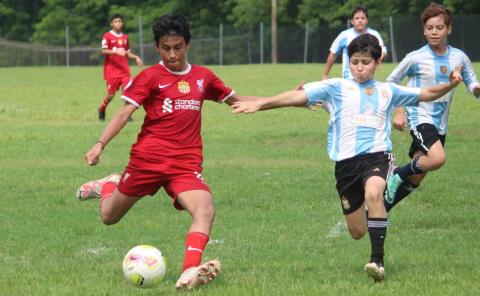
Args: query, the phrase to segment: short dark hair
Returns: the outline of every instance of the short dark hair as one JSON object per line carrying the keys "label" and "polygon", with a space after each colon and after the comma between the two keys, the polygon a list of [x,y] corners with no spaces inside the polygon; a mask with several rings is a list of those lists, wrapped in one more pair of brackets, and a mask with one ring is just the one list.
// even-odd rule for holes
{"label": "short dark hair", "polygon": [[359,36],[352,40],[348,46],[348,55],[350,59],[355,53],[362,53],[369,54],[377,62],[381,57],[382,49],[377,38],[371,34],[367,33]]}
{"label": "short dark hair", "polygon": [[152,26],[152,30],[154,35],[155,44],[158,45],[160,39],[166,36],[179,36],[184,38],[187,45],[190,41],[190,28],[188,20],[185,16],[179,13],[173,12],[162,16],[157,19]]}
{"label": "short dark hair", "polygon": [[113,22],[113,20],[118,18],[122,20],[123,22],[123,16],[121,14],[115,13],[111,15],[110,18],[110,22]]}
{"label": "short dark hair", "polygon": [[364,13],[367,18],[368,18],[368,9],[364,6],[359,5],[354,8],[351,15],[352,20],[354,16],[357,12],[361,12],[360,11]]}
{"label": "short dark hair", "polygon": [[431,2],[427,8],[425,9],[421,15],[421,20],[424,25],[426,24],[426,23],[430,18],[435,17],[441,15],[443,18],[446,26],[451,26],[451,12],[444,5],[438,4],[434,2]]}

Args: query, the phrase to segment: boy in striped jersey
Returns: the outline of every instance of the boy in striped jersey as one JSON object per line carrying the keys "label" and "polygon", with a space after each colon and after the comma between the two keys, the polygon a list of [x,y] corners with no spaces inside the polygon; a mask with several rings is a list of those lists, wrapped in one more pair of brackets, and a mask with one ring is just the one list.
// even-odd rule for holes
{"label": "boy in striped jersey", "polygon": [[[447,130],[448,116],[453,94],[453,90],[433,102],[422,102],[417,106],[411,106],[405,107],[406,117],[403,108],[396,109],[392,126],[400,131],[407,127],[407,122],[413,141],[410,148],[409,155],[413,160],[402,167],[396,168],[393,175],[389,180],[385,197],[385,206],[388,211],[419,186],[428,171],[437,170],[445,164],[445,154],[444,147]],[[405,76],[408,76],[408,87],[425,87],[448,81],[448,76],[451,70],[462,68],[462,75],[469,92],[478,98],[480,94],[480,85],[474,72],[470,60],[464,52],[447,44],[447,36],[451,33],[452,29],[450,12],[442,5],[431,3],[420,16],[424,26],[424,34],[427,40],[428,44],[419,49],[408,54],[387,78],[387,82],[399,84]]]}
{"label": "boy in striped jersey", "polygon": [[327,79],[332,67],[338,55],[342,55],[342,78],[352,79],[349,66],[349,59],[347,51],[348,46],[352,40],[362,34],[368,33],[374,35],[379,41],[382,51],[381,60],[384,60],[387,54],[387,50],[381,36],[378,31],[367,27],[368,23],[368,9],[363,6],[358,6],[352,11],[351,20],[352,28],[342,31],[336,38],[330,48],[330,52],[327,58],[322,79]]}
{"label": "boy in striped jersey", "polygon": [[[393,108],[404,105],[416,105],[421,101],[433,100],[445,94],[462,81],[459,71],[451,72],[449,83],[422,88],[410,88],[378,82],[373,79],[375,71],[380,64],[381,48],[376,37],[370,34],[363,34],[353,40],[348,47],[349,62],[353,80],[336,78],[307,84],[300,90],[289,91],[275,96],[246,102],[237,102],[232,105],[235,113],[251,113],[261,110],[292,106],[306,106],[312,109],[321,104],[328,108],[330,116],[328,132],[328,155],[336,162],[335,169],[336,185],[350,234],[355,239],[360,239],[368,231],[371,243],[371,259],[365,266],[364,271],[376,281],[383,281],[384,275],[383,258],[387,224],[387,215],[383,202],[383,196],[386,186],[386,180],[392,158],[390,154],[392,147],[390,136],[390,118]],[[368,218],[365,210],[365,205],[368,205]]]}

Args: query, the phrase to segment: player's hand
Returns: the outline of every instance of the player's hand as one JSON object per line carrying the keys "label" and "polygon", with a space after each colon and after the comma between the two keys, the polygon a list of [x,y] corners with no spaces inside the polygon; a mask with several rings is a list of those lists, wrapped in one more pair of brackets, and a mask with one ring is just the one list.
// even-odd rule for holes
{"label": "player's hand", "polygon": [[461,66],[455,69],[455,70],[451,72],[449,78],[450,84],[454,87],[455,87],[463,81],[463,79],[461,73],[463,67]]}
{"label": "player's hand", "polygon": [[103,147],[101,143],[97,142],[85,155],[84,158],[86,161],[88,165],[92,166],[98,164],[98,161],[99,163],[101,152],[102,154]]}
{"label": "player's hand", "polygon": [[303,90],[303,85],[304,87],[305,81],[303,80],[301,80],[299,84],[295,86],[296,87],[292,90]]}
{"label": "player's hand", "polygon": [[480,96],[480,85],[477,85],[477,86],[473,88],[473,94],[478,97]]}
{"label": "player's hand", "polygon": [[260,110],[261,106],[261,104],[257,101],[245,101],[241,102],[236,102],[231,105],[232,110],[233,109],[232,113],[246,113],[246,114],[250,113],[254,113]]}
{"label": "player's hand", "polygon": [[394,115],[393,122],[393,127],[398,130],[400,131],[404,131],[402,130],[407,127],[407,123],[405,115],[403,113],[398,113]]}
{"label": "player's hand", "polygon": [[137,66],[139,67],[143,67],[143,62],[141,58],[137,56],[136,55],[135,61]]}

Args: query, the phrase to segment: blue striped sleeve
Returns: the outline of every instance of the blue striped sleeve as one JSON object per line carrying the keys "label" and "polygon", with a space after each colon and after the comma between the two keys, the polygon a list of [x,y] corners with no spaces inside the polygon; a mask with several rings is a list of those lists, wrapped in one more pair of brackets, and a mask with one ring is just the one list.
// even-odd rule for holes
{"label": "blue striped sleeve", "polygon": [[419,102],[421,88],[413,88],[401,86],[400,85],[390,84],[390,85],[392,89],[392,101],[395,107],[404,106],[417,106]]}
{"label": "blue striped sleeve", "polygon": [[328,79],[323,81],[308,83],[303,86],[307,96],[307,107],[311,107],[311,106],[330,102],[334,99],[335,90],[338,86],[338,79]]}

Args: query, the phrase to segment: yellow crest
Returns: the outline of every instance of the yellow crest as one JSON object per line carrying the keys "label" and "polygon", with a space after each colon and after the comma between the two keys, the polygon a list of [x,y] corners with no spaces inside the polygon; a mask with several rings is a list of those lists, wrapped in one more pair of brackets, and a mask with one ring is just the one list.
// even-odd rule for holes
{"label": "yellow crest", "polygon": [[369,87],[365,88],[365,93],[369,96],[371,96],[374,92],[374,88],[372,87]]}
{"label": "yellow crest", "polygon": [[349,202],[347,198],[344,195],[341,199],[342,206],[344,210],[347,210],[351,208],[349,207],[351,207]]}
{"label": "yellow crest", "polygon": [[183,80],[178,82],[178,88],[179,92],[186,94],[190,92],[190,86],[188,82]]}
{"label": "yellow crest", "polygon": [[117,42],[118,45],[122,46],[123,44],[123,40],[122,39],[118,39]]}
{"label": "yellow crest", "polygon": [[387,90],[386,89],[382,89],[382,93],[381,91],[383,98],[388,99],[389,98],[389,94]]}
{"label": "yellow crest", "polygon": [[440,67],[440,71],[442,74],[446,74],[448,70],[447,66],[445,65],[441,65]]}

